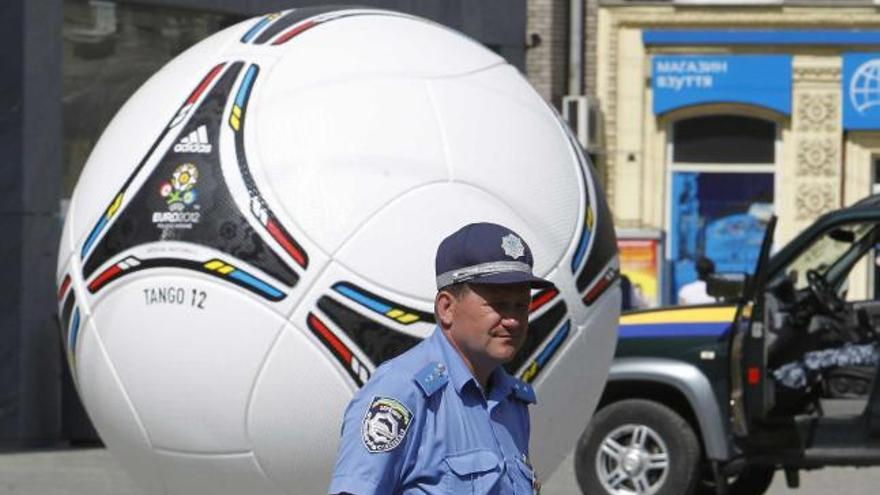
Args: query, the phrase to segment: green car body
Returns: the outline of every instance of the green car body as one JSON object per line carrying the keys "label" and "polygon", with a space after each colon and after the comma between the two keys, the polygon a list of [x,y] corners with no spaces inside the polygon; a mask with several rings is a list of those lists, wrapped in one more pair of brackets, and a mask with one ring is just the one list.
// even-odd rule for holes
{"label": "green car body", "polygon": [[[850,207],[827,213],[771,256],[772,237],[776,219],[771,219],[754,275],[734,277],[717,276],[707,281],[710,295],[722,296],[726,303],[627,312],[621,316],[617,349],[603,396],[576,449],[575,466],[579,483],[584,493],[618,495],[714,494],[759,495],[767,490],[776,470],[784,469],[789,486],[797,486],[798,471],[833,465],[855,466],[880,465],[880,382],[877,365],[851,370],[830,368],[810,372],[803,390],[777,382],[774,372],[783,362],[804,363],[808,352],[844,349],[853,344],[876,349],[880,330],[880,300],[846,301],[847,279],[857,265],[874,266],[875,247],[880,245],[880,195],[874,195]],[[830,415],[822,405],[832,402],[828,386],[841,370],[866,379],[861,397],[849,397],[845,405],[859,405],[854,414]]]}

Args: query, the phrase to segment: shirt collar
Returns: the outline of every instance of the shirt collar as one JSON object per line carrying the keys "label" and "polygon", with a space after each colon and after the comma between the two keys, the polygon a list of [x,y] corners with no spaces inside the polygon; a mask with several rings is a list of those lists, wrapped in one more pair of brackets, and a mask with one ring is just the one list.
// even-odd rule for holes
{"label": "shirt collar", "polygon": [[440,327],[438,326],[430,337],[439,353],[439,359],[446,364],[450,380],[457,392],[461,393],[461,391],[468,382],[473,381],[476,386],[476,380],[466,365],[463,359],[458,352],[452,345]]}
{"label": "shirt collar", "polygon": [[508,397],[514,390],[514,378],[507,372],[503,366],[498,366],[490,377],[491,387],[489,395],[490,397],[500,401]]}
{"label": "shirt collar", "polygon": [[[462,390],[468,383],[473,382],[473,386],[480,387],[477,381],[459,353],[453,346],[439,326],[430,337],[440,352],[440,358],[446,365],[450,379],[456,390],[460,395]],[[505,398],[513,392],[513,379],[502,366],[498,366],[493,372],[490,378],[491,389],[489,395],[501,399]]]}

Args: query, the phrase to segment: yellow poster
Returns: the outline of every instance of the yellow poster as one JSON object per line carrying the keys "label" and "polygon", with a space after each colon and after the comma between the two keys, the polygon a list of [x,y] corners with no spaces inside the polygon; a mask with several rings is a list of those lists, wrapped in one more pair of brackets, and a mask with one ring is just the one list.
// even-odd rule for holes
{"label": "yellow poster", "polygon": [[636,296],[644,306],[655,307],[659,305],[660,299],[659,286],[658,239],[618,239],[618,243],[621,273],[629,278]]}

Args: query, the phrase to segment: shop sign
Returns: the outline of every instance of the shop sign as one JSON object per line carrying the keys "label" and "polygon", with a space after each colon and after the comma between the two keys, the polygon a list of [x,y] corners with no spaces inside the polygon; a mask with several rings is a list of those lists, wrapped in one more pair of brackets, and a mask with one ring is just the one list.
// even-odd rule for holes
{"label": "shop sign", "polygon": [[699,104],[720,103],[739,103],[765,107],[787,115],[791,113],[791,55],[693,55],[671,56],[659,55],[652,58],[653,112],[659,115],[678,108]]}
{"label": "shop sign", "polygon": [[843,85],[842,89],[843,101],[843,125],[846,130],[871,130],[880,129],[880,52],[872,53],[849,53],[843,54]]}

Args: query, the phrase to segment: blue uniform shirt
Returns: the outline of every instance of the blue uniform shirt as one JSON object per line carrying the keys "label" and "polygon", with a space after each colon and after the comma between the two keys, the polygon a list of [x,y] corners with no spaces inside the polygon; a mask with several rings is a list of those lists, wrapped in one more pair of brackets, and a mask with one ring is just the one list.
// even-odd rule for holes
{"label": "blue uniform shirt", "polygon": [[528,462],[529,419],[528,404],[536,402],[534,392],[530,386],[512,377],[500,366],[491,376],[488,396],[484,396],[478,383],[441,330],[437,327],[432,335],[412,349],[380,366],[370,381],[354,396],[345,413],[340,444],[329,493],[350,493],[356,495],[387,494],[533,494],[534,473]]}

